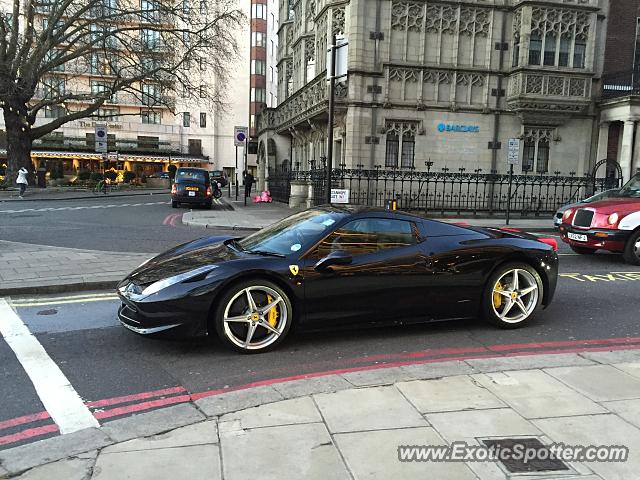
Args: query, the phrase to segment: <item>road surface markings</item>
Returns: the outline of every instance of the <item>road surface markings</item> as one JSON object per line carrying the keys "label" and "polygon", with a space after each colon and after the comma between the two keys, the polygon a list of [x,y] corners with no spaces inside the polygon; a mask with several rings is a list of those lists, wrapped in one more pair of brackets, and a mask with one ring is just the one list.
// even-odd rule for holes
{"label": "road surface markings", "polygon": [[61,297],[37,298],[30,298],[12,299],[10,302],[13,307],[31,307],[55,305],[69,304],[91,302],[118,300],[119,297],[114,293],[101,293],[99,294],[91,294]]}
{"label": "road surface markings", "polygon": [[167,205],[166,200],[161,202],[130,203],[84,206],[47,207],[43,208],[30,208],[15,210],[0,210],[0,214],[10,214],[32,212],[46,212],[69,211],[78,210],[101,209],[113,208],[134,207],[160,205]]}
{"label": "road surface markings", "polygon": [[98,422],[58,366],[49,356],[40,343],[10,306],[5,299],[0,299],[0,332],[29,377],[42,403],[62,434],[70,433],[86,428],[99,426]]}
{"label": "road surface markings", "polygon": [[563,273],[559,274],[560,277],[572,279],[581,282],[615,282],[636,281],[640,281],[640,272],[628,272],[610,272],[601,274],[597,274],[569,273]]}

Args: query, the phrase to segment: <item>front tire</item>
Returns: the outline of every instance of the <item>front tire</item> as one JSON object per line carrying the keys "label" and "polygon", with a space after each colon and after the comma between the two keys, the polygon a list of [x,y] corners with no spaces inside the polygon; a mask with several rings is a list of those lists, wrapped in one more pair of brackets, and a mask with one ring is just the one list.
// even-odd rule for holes
{"label": "front tire", "polygon": [[286,293],[277,285],[266,280],[255,279],[238,283],[234,285],[223,294],[213,315],[212,321],[218,336],[226,346],[242,353],[260,353],[273,349],[282,342],[289,332],[293,319],[292,307],[291,302]]}
{"label": "front tire", "polygon": [[591,248],[587,247],[583,247],[574,245],[570,245],[570,248],[576,253],[582,255],[590,255],[595,254],[596,250],[596,249]]}
{"label": "front tire", "polygon": [[484,318],[491,323],[501,328],[508,329],[519,328],[527,323],[541,304],[543,296],[543,284],[539,274],[532,267],[525,263],[515,262],[499,267],[490,278],[483,293],[482,313]]}
{"label": "front tire", "polygon": [[625,262],[635,265],[640,265],[640,229],[631,235],[631,237],[627,241],[623,255]]}

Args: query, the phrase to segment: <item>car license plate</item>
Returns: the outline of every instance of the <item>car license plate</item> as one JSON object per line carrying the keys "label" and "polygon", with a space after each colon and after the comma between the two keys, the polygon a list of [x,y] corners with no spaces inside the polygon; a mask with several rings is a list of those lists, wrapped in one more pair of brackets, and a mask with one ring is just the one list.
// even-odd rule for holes
{"label": "car license plate", "polygon": [[194,191],[189,191],[188,194],[190,197],[194,197],[196,196],[196,192]]}
{"label": "car license plate", "polygon": [[569,239],[581,242],[587,242],[587,236],[583,234],[568,233],[568,237]]}

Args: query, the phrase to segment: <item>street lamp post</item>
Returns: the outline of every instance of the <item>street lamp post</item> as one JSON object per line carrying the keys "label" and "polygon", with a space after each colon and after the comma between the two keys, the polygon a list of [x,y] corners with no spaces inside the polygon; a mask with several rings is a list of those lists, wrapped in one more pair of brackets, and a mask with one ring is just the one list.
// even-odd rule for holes
{"label": "street lamp post", "polygon": [[331,179],[333,159],[333,126],[335,111],[334,97],[335,93],[336,53],[336,35],[333,33],[332,38],[331,52],[329,98],[328,127],[328,136],[326,171],[326,200],[329,205],[331,202]]}

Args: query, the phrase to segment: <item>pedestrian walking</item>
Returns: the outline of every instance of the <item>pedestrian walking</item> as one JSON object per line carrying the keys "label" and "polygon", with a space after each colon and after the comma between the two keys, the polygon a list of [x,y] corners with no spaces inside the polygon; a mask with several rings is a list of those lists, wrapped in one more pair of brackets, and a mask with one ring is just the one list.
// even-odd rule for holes
{"label": "pedestrian walking", "polygon": [[19,198],[23,198],[23,196],[25,192],[28,185],[28,178],[27,180],[28,171],[25,167],[21,167],[18,172],[18,176],[16,182],[19,186],[20,190],[19,194]]}
{"label": "pedestrian walking", "polygon": [[245,190],[245,198],[250,196],[253,183],[255,182],[253,175],[252,175],[246,171],[243,171],[243,175]]}

